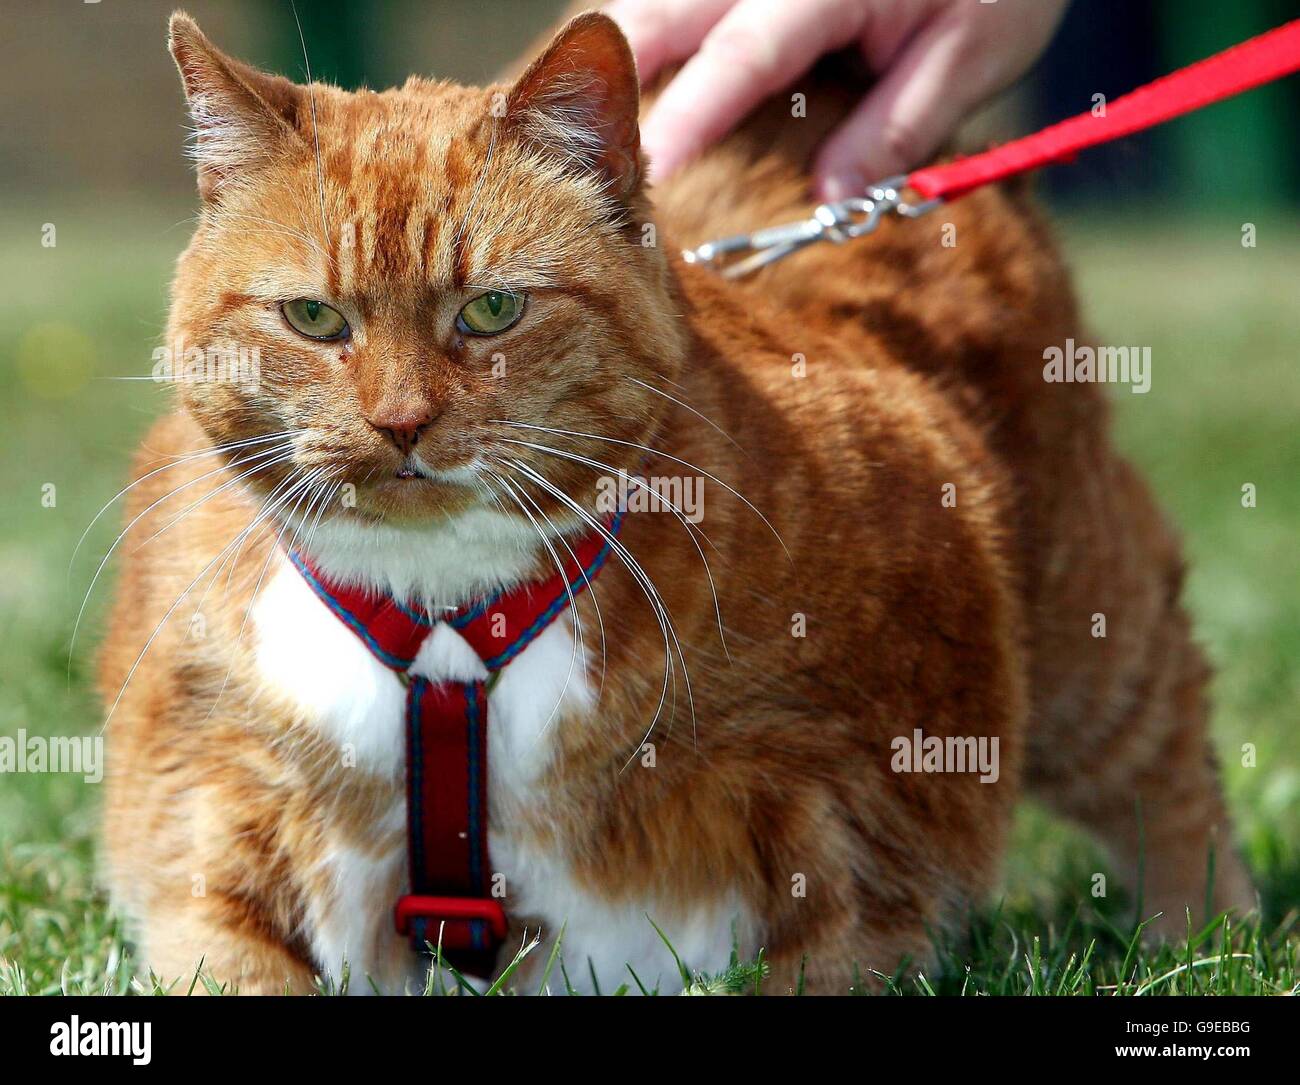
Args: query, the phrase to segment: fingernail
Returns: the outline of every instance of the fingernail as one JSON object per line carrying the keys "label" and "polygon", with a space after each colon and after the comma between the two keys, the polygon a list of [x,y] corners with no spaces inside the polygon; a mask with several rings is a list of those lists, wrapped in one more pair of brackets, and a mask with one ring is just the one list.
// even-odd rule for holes
{"label": "fingernail", "polygon": [[822,178],[818,186],[819,195],[825,201],[837,201],[862,195],[866,192],[867,183],[864,177],[855,170],[846,170]]}

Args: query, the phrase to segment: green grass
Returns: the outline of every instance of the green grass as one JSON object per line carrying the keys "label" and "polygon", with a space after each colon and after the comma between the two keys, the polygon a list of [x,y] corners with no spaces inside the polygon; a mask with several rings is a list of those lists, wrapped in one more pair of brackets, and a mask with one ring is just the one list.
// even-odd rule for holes
{"label": "green grass", "polygon": [[[1295,423],[1300,394],[1300,271],[1294,260],[1300,229],[1261,220],[1258,249],[1241,248],[1238,222],[1080,222],[1066,231],[1090,325],[1104,342],[1153,348],[1153,389],[1145,396],[1115,393],[1119,441],[1148,474],[1185,536],[1191,567],[1187,593],[1201,636],[1217,666],[1215,732],[1234,815],[1262,896],[1262,914],[1241,924],[1214,924],[1174,947],[1146,948],[1135,936],[1137,917],[1122,895],[1095,902],[1087,892],[1092,871],[1106,869],[1090,841],[1031,806],[1018,817],[1003,899],[971,917],[963,936],[939,944],[940,969],[920,977],[882,979],[888,991],[947,994],[1276,993],[1295,990],[1300,866],[1300,427]],[[0,733],[93,734],[101,716],[89,685],[91,656],[109,584],[97,587],[69,669],[68,640],[86,585],[121,521],[114,509],[95,525],[69,575],[71,551],[93,515],[122,485],[131,449],[164,399],[152,385],[109,378],[147,372],[165,317],[165,282],[188,232],[185,209],[114,207],[110,214],[10,207],[0,229],[0,285],[8,333],[0,342],[0,413],[3,534],[0,538]],[[149,992],[160,986],[154,979],[133,980],[129,951],[93,884],[98,789],[67,776],[0,775],[0,992]],[[665,945],[662,981],[629,974],[616,992],[738,992],[752,989],[762,963],[738,961],[723,976],[698,976]],[[564,990],[578,962],[556,960],[546,986]],[[1242,509],[1239,489],[1248,481],[1258,488],[1258,508]],[[57,248],[40,247],[41,223],[55,220]],[[204,978],[171,977],[173,989],[187,990]],[[1257,749],[1254,768],[1241,764],[1246,742]],[[41,502],[45,485],[55,485],[53,508]]]}

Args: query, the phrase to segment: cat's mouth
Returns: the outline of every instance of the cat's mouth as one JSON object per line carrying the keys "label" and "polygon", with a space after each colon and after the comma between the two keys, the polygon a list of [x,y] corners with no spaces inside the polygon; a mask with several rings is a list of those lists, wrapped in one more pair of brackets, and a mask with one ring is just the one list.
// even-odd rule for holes
{"label": "cat's mouth", "polygon": [[366,481],[361,485],[352,510],[364,519],[383,520],[417,523],[435,516],[454,515],[479,504],[483,501],[482,485],[478,480],[476,462],[457,465],[433,465],[412,453],[395,463],[391,461],[381,472],[368,473],[362,466],[356,470]]}
{"label": "cat's mouth", "polygon": [[426,468],[415,457],[408,457],[396,471],[394,477],[399,480],[414,480],[423,479],[429,481],[434,481],[435,477],[433,473]]}
{"label": "cat's mouth", "polygon": [[409,484],[421,481],[433,483],[467,486],[472,485],[477,479],[476,461],[463,465],[437,469],[431,467],[416,455],[412,453],[405,458],[395,471],[392,477],[397,481]]}

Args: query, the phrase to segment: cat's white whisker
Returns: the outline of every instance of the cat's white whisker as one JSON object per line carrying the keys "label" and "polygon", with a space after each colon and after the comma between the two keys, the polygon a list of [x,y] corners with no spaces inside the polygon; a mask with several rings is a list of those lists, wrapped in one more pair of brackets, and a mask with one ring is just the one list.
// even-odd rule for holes
{"label": "cat's white whisker", "polygon": [[95,525],[114,503],[137,486],[160,473],[197,459],[232,451],[237,449],[297,435],[297,431],[286,430],[279,432],[189,451],[176,456],[169,462],[159,467],[152,469],[122,488],[97,512],[81,535],[73,550],[69,563],[69,575],[81,547]]}
{"label": "cat's white whisker", "polygon": [[556,702],[539,731],[539,737],[546,733],[563,704],[577,666],[579,658],[585,659],[585,644],[583,638],[581,622],[574,594],[564,574],[563,564],[553,546],[535,519],[516,494],[514,487],[502,476],[492,473],[492,477],[503,486],[529,520],[547,549],[558,572],[563,580],[570,610],[574,617],[574,630],[573,649],[567,673]]}
{"label": "cat's white whisker", "polygon": [[269,232],[295,240],[301,241],[317,252],[323,258],[328,260],[328,252],[320,242],[305,232],[271,219],[240,212],[226,211],[214,224],[215,229],[225,231],[229,229],[227,224],[228,220],[245,220],[258,224],[264,229],[269,228]]}
{"label": "cat's white whisker", "polygon": [[672,656],[674,645],[682,665],[684,682],[691,710],[693,734],[695,730],[694,703],[686,661],[669,613],[653,581],[624,545],[609,532],[600,521],[558,487],[525,465],[519,464],[517,469],[571,508],[603,536],[639,585],[649,601],[665,642],[665,676],[658,706],[645,735],[620,771],[625,771],[654,730],[666,702],[670,678],[674,689],[673,718],[676,713],[676,690],[675,667]]}
{"label": "cat's white whisker", "polygon": [[[695,525],[691,524],[682,511],[668,499],[652,490],[638,478],[628,474],[628,481],[670,508],[687,533],[701,559],[712,596],[720,641],[726,658],[731,661],[716,585],[707,557],[695,536],[697,531],[717,554],[717,549],[705,533]],[[503,438],[506,443],[521,445],[537,451],[581,463],[594,469],[618,474],[617,469],[600,461],[562,450],[532,442],[524,442]]]}
{"label": "cat's white whisker", "polygon": [[[243,549],[243,544],[251,532],[239,539],[239,544],[232,554],[223,559],[218,567],[195,608],[194,614],[201,612],[207,598],[221,575],[223,567],[226,571],[225,583],[223,589],[223,600],[228,597],[236,568]],[[269,511],[273,503],[282,495],[289,496],[298,476],[296,469],[274,486],[261,502],[250,524],[250,528],[269,518]]]}
{"label": "cat's white whisker", "polygon": [[[597,702],[604,690],[607,661],[607,646],[604,622],[596,595],[595,584],[583,573],[595,612],[601,637],[601,677],[598,685]],[[563,544],[575,563],[579,561],[577,555],[564,536],[540,505],[520,487],[520,491],[551,529],[556,538]],[[575,619],[580,625],[581,619],[575,607]]]}
{"label": "cat's white whisker", "polygon": [[625,379],[662,397],[679,406],[698,417],[723,437],[739,451],[748,456],[747,452],[724,430],[700,411],[687,403],[659,389],[648,383],[630,375],[625,375]]}
{"label": "cat's white whisker", "polygon": [[301,23],[294,0],[290,0],[291,7],[303,53],[309,103],[320,209],[322,232],[327,245],[329,241],[329,233],[326,214],[324,180],[324,175],[317,121],[317,113],[314,84],[312,79],[309,58]]}
{"label": "cat's white whisker", "polygon": [[[198,508],[219,494],[235,486],[262,471],[294,459],[295,454],[292,449],[274,449],[265,454],[270,457],[223,483],[188,505],[179,513],[151,535],[136,546],[135,551],[140,550],[190,515]],[[234,467],[253,462],[252,458],[229,465]],[[167,499],[178,492],[179,488],[166,495]],[[209,476],[220,472],[209,472]]]}
{"label": "cat's white whisker", "polygon": [[471,216],[474,214],[478,198],[489,175],[494,153],[497,144],[498,126],[495,122],[492,127],[483,167],[472,191],[464,214],[459,222],[452,247],[455,252],[461,251],[469,231]]}
{"label": "cat's white whisker", "polygon": [[[676,635],[672,628],[667,608],[657,587],[649,575],[621,541],[616,538],[603,524],[569,495],[537,471],[518,460],[510,460],[510,466],[513,471],[532,481],[576,511],[585,522],[596,527],[623,561],[642,588],[659,618],[665,636],[672,634],[671,640],[676,643]],[[671,653],[671,646],[666,638],[665,646]],[[680,644],[676,645],[680,657]],[[684,656],[681,662],[685,670]]]}
{"label": "cat's white whisker", "polygon": [[792,565],[793,558],[782,537],[764,514],[745,497],[718,477],[698,466],[666,452],[639,443],[578,431],[566,430],[502,419],[490,419],[490,423],[540,431],[559,436],[581,437],[632,448],[665,458],[694,470],[732,494],[754,513],[772,533],[782,547]]}
{"label": "cat's white whisker", "polygon": [[182,512],[181,516],[166,525],[147,540],[144,545],[202,504],[216,493],[264,468],[291,458],[292,453],[278,447],[259,452],[229,464],[224,464],[175,488],[156,500],[130,521],[110,546],[97,567],[84,596],[76,617],[69,645],[69,671],[79,629],[94,589],[113,554],[134,526],[151,511],[187,488],[233,467],[271,457],[268,462],[260,462],[254,467],[219,487]]}
{"label": "cat's white whisker", "polygon": [[[306,479],[301,473],[306,468],[299,468],[294,470],[273,489],[263,503],[262,510],[266,512],[265,520],[269,522],[287,503],[288,499],[296,493]],[[243,552],[243,543],[232,556],[230,565],[226,573],[226,581],[223,590],[223,598],[228,596],[235,572]],[[283,500],[278,500],[277,495],[283,496]],[[275,505],[271,507],[272,500],[275,500]]]}
{"label": "cat's white whisker", "polygon": [[[331,467],[321,466],[310,471],[295,487],[295,491],[301,491],[293,507],[284,517],[284,522],[275,540],[268,548],[268,552],[252,592],[234,642],[234,650],[238,650],[250,617],[270,566],[281,548],[284,536],[303,501],[310,498],[306,515],[310,514],[311,508],[319,496],[316,490],[316,485],[331,476]],[[228,685],[235,661],[235,653],[233,652],[221,685],[205,718],[210,718],[215,711]],[[297,537],[297,527],[293,536]]]}
{"label": "cat's white whisker", "polygon": [[105,717],[101,732],[106,729],[140,665],[150,648],[177,608],[207,571],[235,545],[242,542],[261,522],[264,515],[273,510],[265,510],[265,509],[215,556],[210,560],[170,606],[150,635],[132,664],[116,696]]}

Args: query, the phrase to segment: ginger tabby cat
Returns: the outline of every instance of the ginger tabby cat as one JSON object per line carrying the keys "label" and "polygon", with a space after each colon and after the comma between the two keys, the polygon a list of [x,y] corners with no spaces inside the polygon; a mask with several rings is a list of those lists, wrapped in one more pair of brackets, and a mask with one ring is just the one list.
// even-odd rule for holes
{"label": "ginger tabby cat", "polygon": [[[1131,886],[1143,834],[1146,906],[1177,932],[1206,902],[1207,855],[1215,850],[1214,908],[1252,907],[1250,880],[1235,855],[1206,730],[1205,668],[1180,605],[1179,546],[1138,475],[1110,449],[1104,397],[1094,385],[1045,383],[1042,350],[1081,332],[1067,277],[1044,224],[1017,192],[981,191],[943,210],[959,244],[938,244],[939,218],[886,224],[869,240],[813,247],[738,284],[681,261],[679,246],[806,214],[809,152],[851,101],[832,79],[809,76],[807,120],[775,101],[665,186],[649,192],[637,139],[638,85],[631,54],[612,20],[589,13],[569,23],[514,84],[478,89],[416,78],[386,93],[297,85],[224,56],[180,13],[169,35],[194,118],[202,217],[176,272],[167,343],[257,348],[258,379],[187,381],[138,454],[129,512],[133,537],[100,667],[110,744],[104,857],[114,901],[133,923],[140,963],[169,979],[203,968],[243,992],[305,991],[349,965],[353,989],[419,989],[428,965],[394,929],[391,911],[407,880],[402,685],[313,594],[285,553],[291,546],[332,577],[434,613],[554,572],[554,544],[594,530],[601,479],[691,478],[704,496],[698,525],[673,508],[629,512],[601,575],[489,685],[490,855],[512,931],[499,965],[526,928],[564,937],[569,976],[612,986],[674,971],[648,915],[695,970],[722,970],[732,949],[767,955],[769,992],[793,988],[839,993],[861,975],[932,960],[931,936],[996,887],[1009,820],[1022,789],[1099,834]],[[896,750],[917,732],[995,751],[995,771],[897,772]]]}

